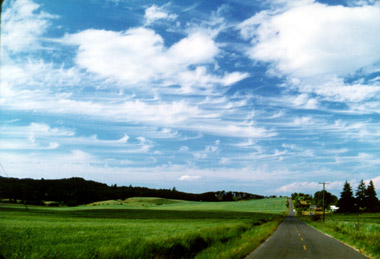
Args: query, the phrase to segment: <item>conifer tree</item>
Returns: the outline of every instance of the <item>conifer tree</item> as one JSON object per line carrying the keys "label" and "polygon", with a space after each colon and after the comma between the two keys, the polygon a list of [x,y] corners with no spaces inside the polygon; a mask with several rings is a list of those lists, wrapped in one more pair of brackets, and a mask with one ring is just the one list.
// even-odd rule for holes
{"label": "conifer tree", "polygon": [[376,191],[373,183],[372,180],[371,180],[366,190],[366,197],[367,211],[371,212],[375,212],[380,210],[380,205],[379,201],[377,197]]}
{"label": "conifer tree", "polygon": [[357,208],[362,210],[366,210],[367,206],[366,201],[366,193],[367,191],[366,186],[363,180],[364,179],[362,179],[359,184],[356,191],[355,196],[356,194],[356,200]]}
{"label": "conifer tree", "polygon": [[341,194],[340,198],[338,202],[339,212],[354,212],[355,210],[355,199],[353,196],[352,188],[351,188],[350,184],[346,181],[344,185],[343,190],[341,193]]}

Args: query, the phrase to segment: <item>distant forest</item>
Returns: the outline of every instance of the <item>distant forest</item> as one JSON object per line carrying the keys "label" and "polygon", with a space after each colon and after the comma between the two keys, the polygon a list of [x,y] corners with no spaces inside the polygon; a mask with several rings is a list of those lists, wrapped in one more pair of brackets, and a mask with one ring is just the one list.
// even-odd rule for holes
{"label": "distant forest", "polygon": [[82,178],[75,178],[51,180],[39,179],[41,180],[29,179],[24,179],[0,177],[0,199],[3,201],[14,202],[37,205],[50,204],[45,201],[55,201],[55,203],[49,203],[57,206],[62,205],[73,206],[91,203],[93,202],[107,200],[122,200],[132,197],[155,197],[193,201],[234,201],[252,199],[261,199],[265,196],[242,192],[227,192],[223,191],[213,192],[208,192],[200,194],[196,194],[181,192],[174,189],[152,189],[144,187],[123,186],[119,187],[115,185],[108,186],[107,184],[86,180]]}

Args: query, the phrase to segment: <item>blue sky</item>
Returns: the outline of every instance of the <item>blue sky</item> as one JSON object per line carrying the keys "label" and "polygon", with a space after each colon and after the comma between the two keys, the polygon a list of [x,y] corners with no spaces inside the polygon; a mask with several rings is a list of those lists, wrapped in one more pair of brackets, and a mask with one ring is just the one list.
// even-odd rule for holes
{"label": "blue sky", "polygon": [[338,195],[342,188],[347,179],[355,189],[361,179],[374,181],[376,188],[380,188],[380,3],[375,1],[353,0],[342,1],[284,0],[262,1],[134,1],[114,0],[60,1],[4,0],[1,18],[1,91],[0,162],[3,167],[1,174],[9,177],[52,178],[82,177],[110,184],[171,188],[194,193],[217,190],[235,190],[267,195],[300,192],[314,193],[322,187],[319,182],[330,182],[326,189]]}

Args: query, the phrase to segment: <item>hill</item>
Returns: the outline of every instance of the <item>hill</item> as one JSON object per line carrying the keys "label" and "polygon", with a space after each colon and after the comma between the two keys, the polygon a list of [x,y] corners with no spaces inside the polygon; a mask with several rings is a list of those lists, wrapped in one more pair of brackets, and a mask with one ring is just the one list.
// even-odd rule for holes
{"label": "hill", "polygon": [[242,192],[227,192],[223,191],[213,192],[207,192],[200,194],[187,193],[178,191],[175,188],[171,189],[152,189],[144,187],[123,186],[119,187],[115,185],[109,186],[106,184],[93,181],[89,181],[82,178],[74,178],[50,180],[40,179],[41,180],[31,179],[24,179],[0,177],[0,199],[12,202],[22,202],[28,204],[42,205],[46,201],[57,201],[54,203],[46,203],[53,205],[64,205],[73,206],[108,200],[123,200],[133,197],[156,197],[170,199],[175,199],[193,201],[230,201],[254,199],[261,199],[265,196]]}

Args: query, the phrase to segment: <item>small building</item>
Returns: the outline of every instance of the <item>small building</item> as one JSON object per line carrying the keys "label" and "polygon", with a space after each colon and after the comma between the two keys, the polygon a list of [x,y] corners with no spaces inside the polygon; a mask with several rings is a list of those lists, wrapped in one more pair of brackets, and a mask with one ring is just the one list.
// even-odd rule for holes
{"label": "small building", "polygon": [[340,208],[334,205],[332,205],[331,204],[330,209],[332,212],[335,212]]}

